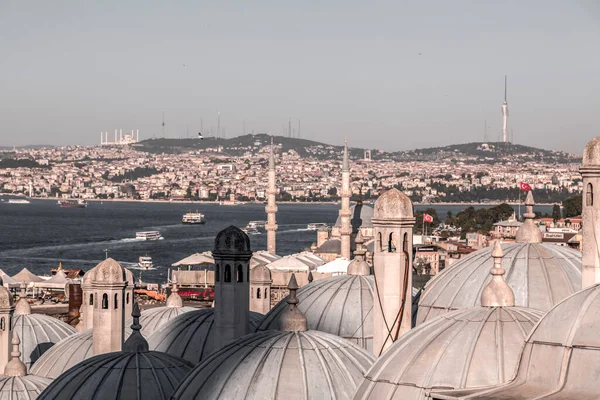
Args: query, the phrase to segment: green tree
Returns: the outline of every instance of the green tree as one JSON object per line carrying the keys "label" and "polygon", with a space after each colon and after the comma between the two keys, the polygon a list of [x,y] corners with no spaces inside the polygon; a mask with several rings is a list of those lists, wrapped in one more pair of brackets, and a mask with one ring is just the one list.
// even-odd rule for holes
{"label": "green tree", "polygon": [[568,198],[563,201],[563,218],[573,217],[581,215],[582,211],[582,196],[583,195],[579,194]]}
{"label": "green tree", "polygon": [[552,213],[552,217],[554,221],[555,222],[561,218],[561,213],[560,206],[556,204],[553,206]]}

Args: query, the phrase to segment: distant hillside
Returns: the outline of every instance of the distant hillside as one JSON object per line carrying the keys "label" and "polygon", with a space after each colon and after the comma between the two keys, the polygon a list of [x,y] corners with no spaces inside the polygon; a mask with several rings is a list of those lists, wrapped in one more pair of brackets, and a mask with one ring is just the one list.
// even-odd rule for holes
{"label": "distant hillside", "polygon": [[55,147],[57,146],[49,145],[26,145],[24,146],[0,146],[0,151],[13,150],[13,148],[20,149],[32,149],[51,148]]}
{"label": "distant hillside", "polygon": [[[388,152],[381,150],[371,149],[371,159],[378,160],[386,159],[398,161],[426,161],[457,158],[466,159],[471,162],[492,163],[502,160],[515,159],[521,162],[530,161],[539,161],[561,163],[581,162],[581,157],[558,151],[545,150],[517,144],[505,143],[484,143],[477,142],[406,151]],[[222,154],[236,156],[270,143],[270,136],[266,134],[249,134],[229,139],[220,138],[194,139],[149,139],[134,145],[137,149],[151,153],[183,153],[195,150],[222,146]],[[342,147],[305,139],[292,138],[280,136],[274,136],[275,143],[281,145],[283,151],[293,150],[303,157],[310,156],[319,159],[335,159],[341,156]],[[349,152],[352,159],[363,159],[365,149],[352,147]]]}

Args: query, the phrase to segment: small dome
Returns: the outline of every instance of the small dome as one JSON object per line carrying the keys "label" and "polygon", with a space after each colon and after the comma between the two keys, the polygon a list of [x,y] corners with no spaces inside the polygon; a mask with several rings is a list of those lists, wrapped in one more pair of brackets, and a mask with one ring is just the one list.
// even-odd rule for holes
{"label": "small dome", "polygon": [[339,254],[341,253],[341,241],[342,240],[333,238],[326,241],[317,249],[317,253]]}
{"label": "small dome", "polygon": [[[141,312],[140,323],[142,327],[142,333],[148,338],[151,334],[176,317],[182,314],[193,311],[197,311],[199,309],[192,307],[175,307],[164,306],[147,309]],[[124,326],[130,326],[133,319],[129,319]]]}
{"label": "small dome", "polygon": [[[214,351],[218,349],[215,341],[214,308],[206,308],[188,312],[171,319],[169,323],[153,333],[148,339],[150,349],[170,354],[174,356],[181,357],[189,361],[194,364],[198,364]],[[255,312],[250,312],[250,332],[255,330],[263,315]]]}
{"label": "small dome", "polygon": [[369,265],[364,259],[360,258],[354,258],[350,263],[348,266],[347,273],[349,275],[364,275],[362,276],[370,275],[370,267]]}
{"label": "small dome", "polygon": [[40,394],[52,381],[49,379],[33,375],[17,376],[12,376],[0,375],[0,399],[5,400],[32,400],[37,399]]}
{"label": "small dome", "polygon": [[[80,362],[93,356],[93,338],[92,329],[88,329],[66,338],[54,345],[39,358],[30,369],[31,374],[44,377],[51,379],[55,379],[69,369]],[[125,338],[128,338],[133,331],[129,328],[125,328]]]}
{"label": "small dome", "polygon": [[600,135],[591,140],[586,146],[583,152],[583,156],[582,165],[583,167],[588,166],[600,166]]}
{"label": "small dome", "polygon": [[272,283],[272,278],[270,269],[264,265],[259,265],[250,270],[250,283]]}
{"label": "small dome", "polygon": [[0,285],[0,308],[9,308],[13,306],[14,306],[14,301],[13,296],[5,287]]}
{"label": "small dome", "polygon": [[597,399],[600,392],[600,383],[598,376],[600,337],[600,322],[598,311],[600,307],[600,285],[597,284],[568,297],[543,316],[535,328],[528,337],[521,355],[520,364],[512,382],[494,389],[481,391],[477,399],[551,398],[556,399]]}
{"label": "small dome", "polygon": [[127,281],[127,270],[120,265],[117,261],[111,258],[107,258],[107,259],[98,264],[93,270],[93,274],[91,274],[91,282],[114,283],[119,283]]}
{"label": "small dome", "polygon": [[56,378],[39,396],[38,400],[73,399],[84,399],[88,400],[103,399],[125,399],[130,400],[169,399],[178,385],[192,369],[192,365],[182,359],[158,352],[128,352],[123,351],[103,354],[82,361]]}
{"label": "small dome", "polygon": [[379,196],[375,203],[373,219],[378,220],[391,220],[407,218],[413,218],[413,205],[411,199],[396,188],[392,188]]}
{"label": "small dome", "polygon": [[[513,243],[501,245],[504,253],[502,265],[506,272],[504,278],[515,294],[515,306],[525,307],[546,311],[565,298],[581,289],[581,252],[561,246],[539,243]],[[427,283],[420,299],[417,317],[417,325],[453,310],[480,305],[481,293],[491,279],[490,270],[494,264],[491,254],[493,248],[489,247],[472,253],[438,274]]]}
{"label": "small dome", "polygon": [[383,398],[391,400],[409,399],[413,400],[428,399],[426,392],[433,388],[469,388],[500,384],[508,381],[512,376],[519,359],[523,343],[535,324],[544,314],[539,311],[517,307],[476,307],[449,313],[409,331],[390,347],[375,363],[366,375],[355,396],[354,400]]}
{"label": "small dome", "polygon": [[62,340],[75,334],[76,330],[72,327],[56,318],[41,314],[25,314],[14,316],[12,324],[13,330],[20,337],[20,345],[21,359],[28,369],[49,349]]}
{"label": "small dome", "polygon": [[[321,331],[336,335],[357,344],[366,349],[372,350],[373,342],[373,304],[374,282],[373,276],[360,276],[342,275],[317,280],[299,289],[297,295],[299,302],[297,307],[306,316],[308,329]],[[264,316],[257,330],[262,331],[271,329],[278,330],[280,316],[288,307],[286,299],[282,299],[279,303]]]}
{"label": "small dome", "polygon": [[[351,215],[351,219],[350,223],[354,231],[360,228],[372,228],[372,221],[374,210],[371,206],[360,203],[358,203],[350,207]],[[341,216],[338,216],[336,221],[335,226],[341,226]]]}
{"label": "small dome", "polygon": [[252,254],[250,246],[250,242],[248,236],[240,229],[232,225],[219,232],[216,237],[213,253],[228,254],[250,255]]}
{"label": "small dome", "polygon": [[339,337],[319,331],[293,332],[280,332],[271,330],[244,336],[216,352],[191,372],[180,385],[173,398],[184,400],[213,398],[228,399],[287,399],[316,399],[320,400],[333,399],[351,399],[358,384],[374,360],[374,356],[363,349]]}

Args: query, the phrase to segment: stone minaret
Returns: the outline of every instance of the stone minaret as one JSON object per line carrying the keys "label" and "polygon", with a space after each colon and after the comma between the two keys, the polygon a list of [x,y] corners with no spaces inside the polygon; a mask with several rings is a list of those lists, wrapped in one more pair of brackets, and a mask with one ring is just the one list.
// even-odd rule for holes
{"label": "stone minaret", "polygon": [[345,140],[343,160],[342,173],[341,200],[341,209],[339,213],[341,221],[340,223],[341,247],[341,256],[349,260],[351,259],[351,236],[352,232],[351,221],[350,198],[351,197],[350,186],[350,174],[348,154],[347,140]]}
{"label": "stone minaret", "polygon": [[214,316],[217,346],[222,347],[233,340],[249,333],[249,299],[250,295],[249,272],[249,266],[252,253],[248,236],[238,228],[233,225],[216,234],[214,249],[212,253],[215,265],[215,301]]}
{"label": "stone minaret", "polygon": [[124,338],[125,312],[125,291],[127,284],[127,275],[124,268],[116,261],[112,258],[108,258],[100,263],[93,269],[91,277],[91,288],[93,292],[94,299],[93,320],[93,347],[95,355],[123,350],[122,349]]}
{"label": "stone minaret", "polygon": [[580,170],[583,180],[582,229],[582,289],[600,282],[600,197],[598,189],[600,188],[600,135],[589,142],[584,151],[582,165]]}
{"label": "stone minaret", "polygon": [[271,308],[271,292],[272,278],[270,269],[264,265],[257,265],[250,271],[250,311],[266,314]]}
{"label": "stone minaret", "polygon": [[0,373],[4,373],[5,367],[11,358],[10,353],[12,342],[12,320],[15,307],[12,294],[3,286],[0,283]]}
{"label": "stone minaret", "polygon": [[412,244],[413,228],[415,221],[413,214],[413,206],[411,200],[397,189],[391,189],[381,195],[376,201],[372,218],[375,240],[373,263],[376,286],[374,305],[374,352],[378,357],[403,334],[411,329],[412,313]]}
{"label": "stone minaret", "polygon": [[275,166],[273,137],[271,137],[268,178],[268,187],[267,191],[268,199],[267,205],[265,209],[267,213],[267,223],[265,226],[267,233],[267,251],[272,254],[276,254],[276,232],[278,227],[276,221],[276,215],[278,208],[276,204],[276,196],[277,192],[276,185]]}

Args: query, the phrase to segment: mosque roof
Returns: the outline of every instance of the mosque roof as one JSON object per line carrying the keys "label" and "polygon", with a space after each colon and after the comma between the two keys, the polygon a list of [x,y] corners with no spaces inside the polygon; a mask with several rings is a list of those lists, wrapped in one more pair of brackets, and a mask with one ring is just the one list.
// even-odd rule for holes
{"label": "mosque roof", "polygon": [[14,399],[25,400],[31,400],[36,399],[39,395],[51,382],[49,379],[27,374],[27,368],[20,359],[20,353],[19,348],[20,340],[17,334],[13,334],[12,341],[12,345],[11,358],[4,368],[4,374],[0,375],[0,400],[10,400]]}
{"label": "mosque roof", "polygon": [[[374,281],[373,276],[341,275],[317,280],[299,289],[297,295],[299,300],[298,309],[306,316],[308,328],[330,333],[349,340],[367,349],[372,349],[373,333],[373,303]],[[288,306],[285,298],[272,309],[261,320],[257,330],[279,329],[279,318]]]}
{"label": "mosque roof", "polygon": [[[80,362],[93,356],[93,336],[92,329],[88,329],[65,338],[53,346],[42,355],[33,365],[30,370],[33,375],[54,379],[61,375],[61,374]],[[125,338],[128,338],[133,331],[129,328],[125,328]]]}
{"label": "mosque roof", "polygon": [[56,378],[40,395],[39,399],[87,399],[91,400],[100,399],[126,399],[130,400],[169,399],[179,383],[192,369],[192,365],[183,359],[167,354],[148,350],[148,344],[140,333],[139,316],[139,307],[134,302],[132,333],[123,346],[123,351],[101,354],[82,361]]}
{"label": "mosque roof", "polygon": [[[541,398],[564,399],[597,399],[600,392],[600,382],[598,378],[598,366],[600,362],[600,338],[598,334],[600,330],[600,284],[596,284],[565,299],[544,315],[528,337],[521,355],[516,377],[509,383],[492,389],[484,389],[465,398],[474,399],[520,399]],[[468,393],[449,392],[441,398],[456,398]]]}
{"label": "mosque roof", "polygon": [[[354,230],[361,228],[372,228],[372,218],[374,213],[374,209],[370,206],[362,203],[358,203],[350,206],[351,215],[351,219],[350,223]],[[335,226],[341,226],[341,216],[338,216],[336,221]]]}
{"label": "mosque roof", "polygon": [[[565,298],[581,289],[581,252],[558,245],[539,243],[512,243],[501,245],[504,252],[503,266],[506,271],[505,279],[514,292],[516,305],[546,311]],[[493,264],[492,246],[472,253],[438,274],[427,283],[420,299],[417,318],[417,325],[455,309],[466,308],[478,305],[482,291],[490,279],[489,271]]]}
{"label": "mosque roof", "polygon": [[302,252],[300,253],[292,254],[281,258],[267,265],[272,270],[297,271],[307,271],[312,270],[326,263],[325,260],[310,252]]}
{"label": "mosque roof", "polygon": [[[176,307],[163,306],[147,309],[141,312],[140,323],[142,326],[142,332],[145,336],[149,336],[173,319],[178,316],[185,313],[198,310],[197,308],[191,307]],[[130,319],[126,322],[126,326],[131,325],[132,320]]]}
{"label": "mosque roof", "polygon": [[[198,364],[214,351],[218,349],[215,338],[214,309],[209,308],[205,309],[199,309],[184,313],[170,320],[170,322],[150,335],[148,339],[150,349],[166,353],[183,358],[194,364]],[[250,312],[250,324],[249,331],[254,331],[263,315],[255,312]]]}
{"label": "mosque roof", "polygon": [[12,323],[13,331],[17,333],[20,338],[20,345],[21,359],[28,369],[34,363],[48,350],[58,342],[75,334],[76,330],[69,325],[56,318],[42,314],[21,314],[19,315],[14,315]]}
{"label": "mosque roof", "polygon": [[235,399],[311,399],[319,400],[334,399],[351,399],[358,384],[374,360],[374,356],[356,345],[334,335],[318,331],[284,332],[269,330],[263,332],[247,335],[231,343],[210,356],[187,376],[173,396],[174,399],[199,399],[212,398]]}
{"label": "mosque roof", "polygon": [[341,240],[336,238],[332,238],[327,240],[317,248],[316,252],[318,253],[329,254],[341,254]]}
{"label": "mosque roof", "polygon": [[345,274],[347,273],[350,262],[350,260],[340,257],[339,257],[321,266],[317,267],[316,271],[320,273]]}
{"label": "mosque roof", "polygon": [[18,273],[11,277],[20,282],[24,282],[28,284],[32,282],[39,282],[43,281],[43,279],[29,271],[27,268],[24,268]]}
{"label": "mosque roof", "polygon": [[266,265],[259,264],[250,270],[250,283],[272,283],[272,276],[271,271]]}

